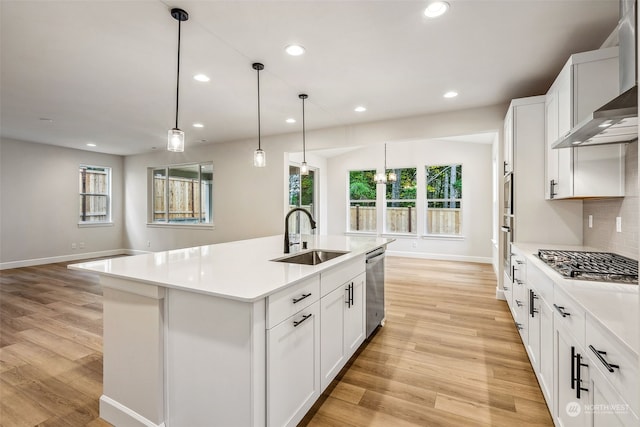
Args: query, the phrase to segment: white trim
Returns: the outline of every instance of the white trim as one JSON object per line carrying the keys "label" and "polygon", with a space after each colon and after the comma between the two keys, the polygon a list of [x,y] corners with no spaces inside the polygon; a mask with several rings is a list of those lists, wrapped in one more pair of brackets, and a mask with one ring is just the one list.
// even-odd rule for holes
{"label": "white trim", "polygon": [[420,236],[422,239],[429,240],[464,240],[466,236],[462,235],[440,234],[425,234]]}
{"label": "white trim", "polygon": [[441,254],[427,253],[403,251],[393,251],[387,250],[386,253],[389,256],[398,257],[415,258],[424,259],[441,260],[454,261],[471,262],[488,264],[492,264],[492,257],[483,257],[448,254]]}
{"label": "white trim", "polygon": [[112,399],[105,395],[100,396],[99,414],[101,418],[117,426],[126,426],[155,427],[165,427],[165,423],[156,424],[147,419],[129,408]]}
{"label": "white trim", "polygon": [[501,300],[507,301],[506,300],[506,296],[505,298],[504,290],[497,287],[496,288],[496,299]]}
{"label": "white trim", "polygon": [[109,227],[114,226],[114,222],[110,221],[108,222],[80,222],[77,224],[79,229],[80,228],[103,227]]}
{"label": "white trim", "polygon": [[118,255],[129,254],[130,251],[125,249],[114,249],[116,250],[111,250],[78,254],[74,254],[50,257],[15,261],[0,263],[0,270],[32,266],[55,263],[101,257],[114,256]]}
{"label": "white trim", "polygon": [[146,226],[152,228],[164,228],[187,229],[205,229],[214,230],[216,225],[212,224],[191,224],[169,223],[147,223]]}
{"label": "white trim", "polygon": [[347,231],[343,234],[346,236],[373,236],[378,237],[378,233],[374,231]]}

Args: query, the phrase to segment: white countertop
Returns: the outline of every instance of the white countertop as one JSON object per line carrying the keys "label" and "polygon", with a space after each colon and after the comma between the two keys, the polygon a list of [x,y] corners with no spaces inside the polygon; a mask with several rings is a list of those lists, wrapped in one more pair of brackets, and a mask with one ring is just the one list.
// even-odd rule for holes
{"label": "white countertop", "polygon": [[[303,236],[308,242],[308,249],[318,249],[348,251],[349,253],[315,266],[270,261],[285,256],[283,249],[284,239],[283,235],[260,238],[224,243],[88,262],[70,265],[70,269],[90,271],[103,275],[159,286],[179,289],[248,302],[256,301],[283,288],[355,257],[392,242],[394,239],[359,236]],[[295,245],[291,250],[292,254],[298,251]]]}
{"label": "white countertop", "polygon": [[552,281],[582,306],[590,317],[612,332],[618,341],[636,354],[640,354],[640,334],[638,333],[639,299],[638,285],[567,279],[554,270],[537,257],[538,249],[547,249],[597,251],[596,249],[587,247],[522,243],[517,243],[513,245],[527,256],[527,260],[550,277]]}

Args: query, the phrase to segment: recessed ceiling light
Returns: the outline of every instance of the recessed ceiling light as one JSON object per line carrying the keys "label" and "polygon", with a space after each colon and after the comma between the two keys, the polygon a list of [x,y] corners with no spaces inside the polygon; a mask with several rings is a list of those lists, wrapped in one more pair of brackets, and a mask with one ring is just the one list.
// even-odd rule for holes
{"label": "recessed ceiling light", "polygon": [[438,17],[446,13],[449,7],[449,3],[442,1],[433,1],[428,5],[424,11],[424,15],[430,18]]}
{"label": "recessed ceiling light", "polygon": [[201,123],[193,123],[193,127],[198,128],[202,128],[205,126]]}
{"label": "recessed ceiling light", "polygon": [[95,147],[98,146],[94,143],[87,143],[86,145],[90,147]]}
{"label": "recessed ceiling light", "polygon": [[44,118],[39,118],[40,121],[44,122],[49,123],[53,122],[53,119],[49,118],[46,118],[42,117]]}
{"label": "recessed ceiling light", "polygon": [[292,44],[293,45],[288,45],[285,49],[286,53],[292,56],[299,56],[304,54],[305,53],[305,49],[304,47],[300,45]]}
{"label": "recessed ceiling light", "polygon": [[443,96],[443,97],[448,98],[454,98],[458,96],[458,93],[454,91],[447,91]]}
{"label": "recessed ceiling light", "polygon": [[288,118],[285,120],[286,122],[287,123],[293,124],[291,123],[296,123],[296,120],[293,118]]}
{"label": "recessed ceiling light", "polygon": [[353,110],[356,112],[363,112],[367,110],[364,106],[358,106]]}
{"label": "recessed ceiling light", "polygon": [[207,76],[203,74],[195,74],[193,78],[197,81],[202,82],[206,82],[210,81],[210,78]]}

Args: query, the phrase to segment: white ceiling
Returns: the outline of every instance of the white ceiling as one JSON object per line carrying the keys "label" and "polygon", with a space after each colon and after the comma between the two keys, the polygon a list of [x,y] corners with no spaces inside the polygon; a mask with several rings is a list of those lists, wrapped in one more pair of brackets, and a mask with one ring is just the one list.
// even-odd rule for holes
{"label": "white ceiling", "polygon": [[[307,130],[504,103],[513,98],[544,93],[570,54],[598,48],[615,28],[618,12],[618,0],[501,0],[450,0],[451,10],[439,19],[427,19],[422,12],[428,1],[284,1],[280,0],[246,1],[21,1],[0,0],[0,120],[3,137],[84,149],[88,141],[97,144],[94,151],[125,155],[150,151],[155,147],[165,149],[167,130],[174,126],[177,23],[170,15],[169,8],[178,6],[190,13],[190,19],[182,24],[182,49],[179,127],[186,132],[187,149],[195,144],[251,138],[257,135],[256,73],[250,65],[258,60],[266,65],[261,75],[262,135],[301,132],[301,91],[310,94],[305,106]],[[304,45],[308,52],[299,58],[286,55],[283,47],[295,42]],[[191,77],[202,72],[213,78],[207,83],[198,83]],[[441,95],[451,89],[461,93],[456,99],[444,99]],[[353,112],[355,105],[366,105],[367,112]],[[295,125],[284,123],[289,116],[299,120]],[[192,128],[194,121],[206,125],[201,129]]]}

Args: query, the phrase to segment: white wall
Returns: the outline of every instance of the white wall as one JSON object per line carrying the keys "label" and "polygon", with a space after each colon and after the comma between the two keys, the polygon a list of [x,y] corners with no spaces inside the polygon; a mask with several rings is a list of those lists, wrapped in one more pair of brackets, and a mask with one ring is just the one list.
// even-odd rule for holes
{"label": "white wall", "polygon": [[[123,157],[2,138],[0,146],[0,268],[6,268],[68,260],[100,255],[109,255],[122,251],[124,223],[123,212]],[[78,167],[82,164],[112,167],[112,214],[113,226],[97,227],[78,227],[79,201]],[[77,243],[78,249],[71,249],[71,243]],[[79,248],[80,243],[84,243],[84,249]]]}
{"label": "white wall", "polygon": [[[417,198],[418,232],[416,236],[388,235],[397,239],[388,248],[391,254],[417,257],[485,262],[491,262],[492,250],[491,242],[493,217],[492,164],[492,144],[431,140],[423,141],[393,142],[387,143],[387,168],[417,167],[417,180],[423,182],[425,178],[424,166],[432,165],[462,164],[462,229],[462,238],[427,237],[423,236],[424,232],[424,191],[419,183]],[[383,170],[383,144],[365,147],[329,160],[329,191],[332,195],[330,210],[329,234],[340,234],[347,231],[348,189],[348,170],[373,169]],[[377,221],[382,222],[380,213]]]}

